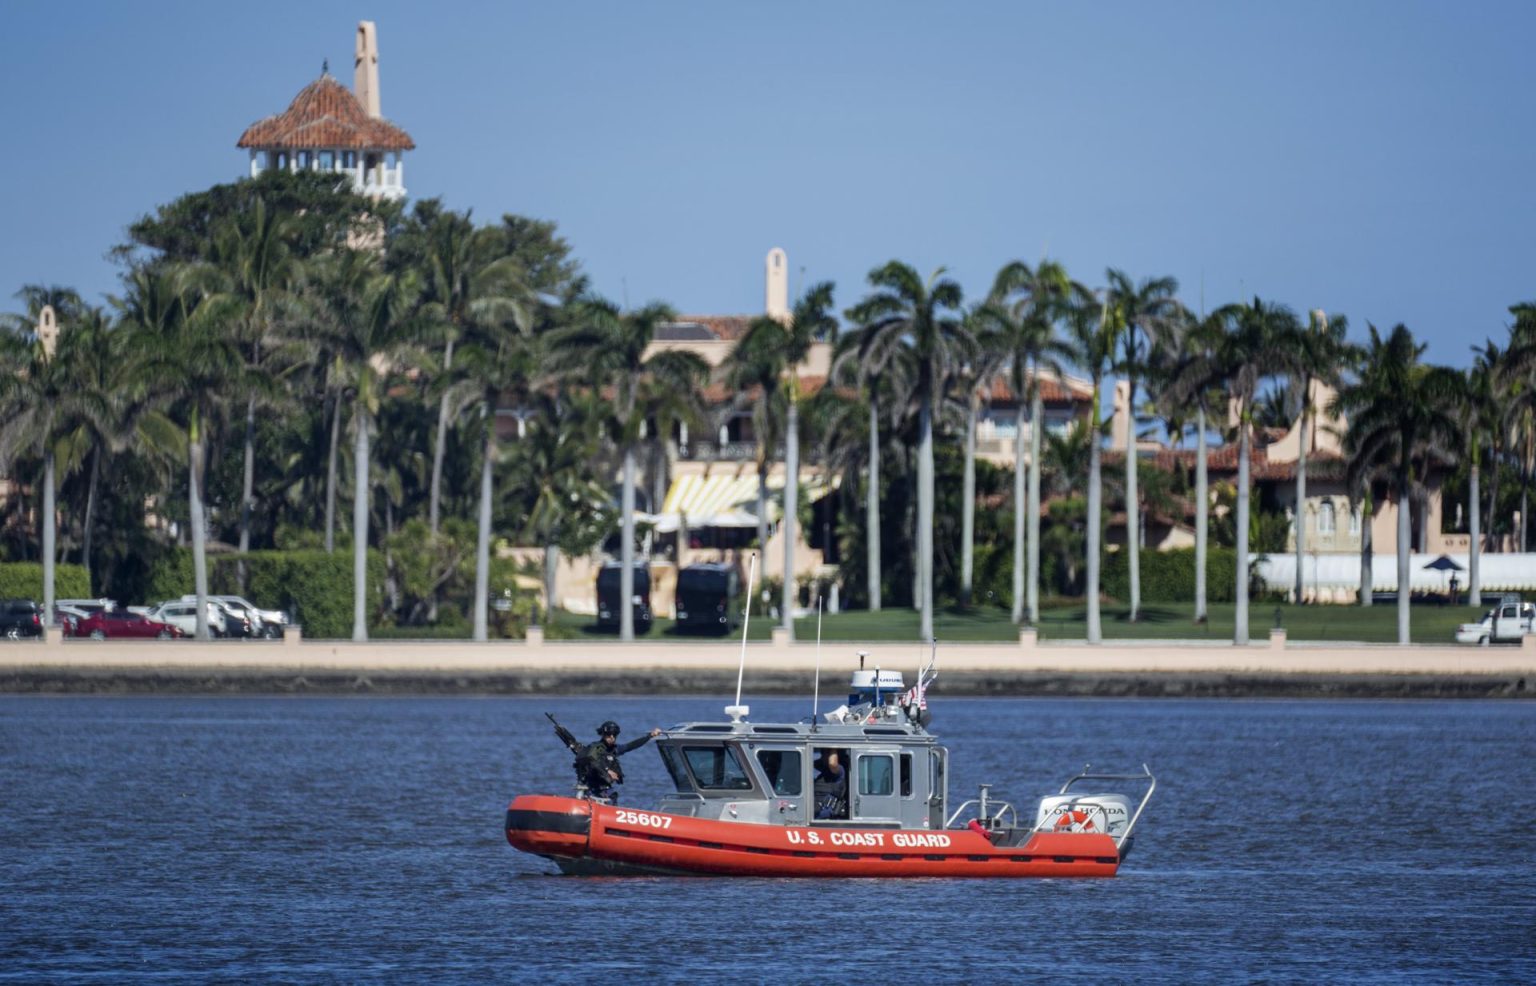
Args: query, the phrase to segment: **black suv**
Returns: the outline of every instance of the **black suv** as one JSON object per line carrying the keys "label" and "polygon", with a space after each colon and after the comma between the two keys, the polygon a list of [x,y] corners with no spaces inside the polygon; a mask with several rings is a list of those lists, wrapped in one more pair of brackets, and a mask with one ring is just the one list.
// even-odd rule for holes
{"label": "black suv", "polygon": [[42,616],[39,605],[29,600],[0,600],[0,636],[10,639],[37,637],[42,634]]}

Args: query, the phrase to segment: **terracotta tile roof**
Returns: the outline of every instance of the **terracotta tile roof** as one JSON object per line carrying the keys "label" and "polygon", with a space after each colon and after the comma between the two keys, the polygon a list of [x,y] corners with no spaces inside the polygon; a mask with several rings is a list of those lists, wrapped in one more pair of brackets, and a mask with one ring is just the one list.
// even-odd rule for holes
{"label": "terracotta tile roof", "polygon": [[352,92],[327,73],[302,89],[283,113],[263,119],[249,126],[236,144],[240,148],[383,150],[400,151],[415,149],[415,143],[406,132],[385,120],[369,117]]}
{"label": "terracotta tile roof", "polygon": [[[1069,379],[1061,379],[1047,375],[1041,375],[1040,380],[1042,399],[1045,404],[1064,405],[1089,402],[1092,397],[1092,385],[1085,385]],[[988,400],[992,403],[1014,403],[1014,397],[1007,376],[1001,374],[992,380]]]}

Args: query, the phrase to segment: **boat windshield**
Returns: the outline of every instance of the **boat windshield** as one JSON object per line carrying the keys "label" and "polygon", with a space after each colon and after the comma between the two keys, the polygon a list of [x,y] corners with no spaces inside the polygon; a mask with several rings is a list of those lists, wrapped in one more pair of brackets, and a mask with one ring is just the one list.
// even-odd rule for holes
{"label": "boat windshield", "polygon": [[694,789],[692,782],[686,770],[679,761],[676,751],[669,745],[662,744],[659,748],[664,764],[676,788],[679,793],[692,793]]}
{"label": "boat windshield", "polygon": [[728,746],[684,746],[681,752],[700,790],[751,790],[752,784],[734,749]]}

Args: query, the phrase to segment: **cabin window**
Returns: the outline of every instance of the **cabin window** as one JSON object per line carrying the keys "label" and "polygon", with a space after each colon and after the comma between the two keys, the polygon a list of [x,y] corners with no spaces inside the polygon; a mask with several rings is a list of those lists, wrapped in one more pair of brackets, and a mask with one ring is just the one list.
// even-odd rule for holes
{"label": "cabin window", "polygon": [[683,748],[683,756],[699,788],[706,790],[750,790],[752,785],[734,749],[721,746],[692,746]]}
{"label": "cabin window", "polygon": [[692,792],[693,786],[686,770],[680,762],[675,749],[668,745],[659,746],[664,764],[678,792]]}
{"label": "cabin window", "polygon": [[799,751],[789,750],[761,750],[756,754],[774,794],[784,796],[799,796],[802,792],[802,756]]}
{"label": "cabin window", "polygon": [[902,753],[900,757],[900,793],[903,798],[910,798],[913,794],[913,755],[909,753]]}
{"label": "cabin window", "polygon": [[858,794],[870,796],[890,796],[895,788],[893,758],[887,755],[866,755],[859,758],[858,783]]}

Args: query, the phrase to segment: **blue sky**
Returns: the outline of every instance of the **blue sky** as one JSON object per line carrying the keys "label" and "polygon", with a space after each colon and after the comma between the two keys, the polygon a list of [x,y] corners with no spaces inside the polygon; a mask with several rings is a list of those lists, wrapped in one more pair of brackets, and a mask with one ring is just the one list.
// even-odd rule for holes
{"label": "blue sky", "polygon": [[1209,307],[1250,295],[1347,314],[1357,338],[1366,324],[1408,323],[1438,361],[1467,365],[1471,343],[1504,336],[1509,303],[1536,298],[1536,61],[1527,57],[1536,4],[1352,3],[540,3],[39,3],[11,0],[0,11],[9,45],[0,66],[0,114],[10,145],[0,159],[0,294],[30,282],[69,283],[96,297],[114,290],[117,272],[104,256],[133,218],[180,194],[243,175],[247,159],[233,145],[247,124],[283,109],[329,58],[334,74],[350,85],[355,22],[378,22],[383,113],[415,137],[405,179],[413,197],[438,196],[488,222],[508,211],[557,221],[601,293],[633,304],[662,299],[689,313],[737,313],[761,309],[763,256],[772,245],[787,249],[795,285],[831,278],[841,307],[859,299],[868,270],[894,257],[927,271],[944,264],[975,297],[1005,261],[1054,256],[1085,282],[1102,284],[1104,267],[1178,277],[1187,304]]}

